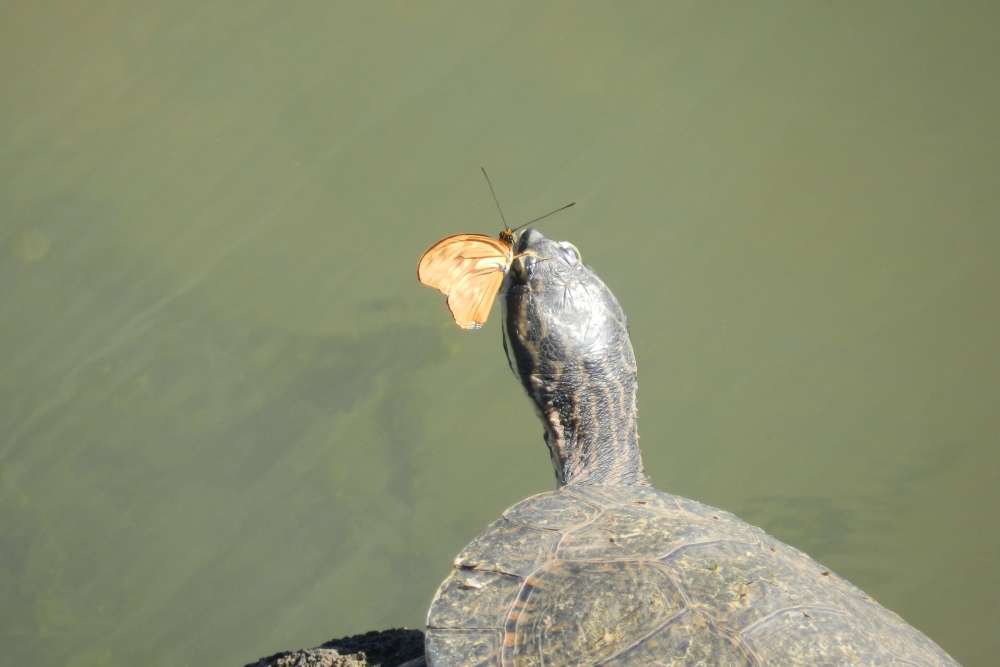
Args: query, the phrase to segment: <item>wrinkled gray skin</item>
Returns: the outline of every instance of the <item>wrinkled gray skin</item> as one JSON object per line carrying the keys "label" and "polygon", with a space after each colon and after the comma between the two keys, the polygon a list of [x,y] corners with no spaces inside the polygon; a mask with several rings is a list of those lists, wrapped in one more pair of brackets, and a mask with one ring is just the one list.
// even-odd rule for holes
{"label": "wrinkled gray skin", "polygon": [[505,344],[511,364],[543,422],[559,485],[559,490],[534,496],[512,507],[461,552],[432,603],[427,620],[426,657],[430,667],[566,667],[585,666],[794,667],[957,667],[957,663],[925,636],[846,581],[803,554],[728,513],[651,488],[642,470],[636,436],[635,365],[621,308],[609,290],[569,244],[554,243],[532,229],[523,234],[503,289]]}
{"label": "wrinkled gray skin", "polygon": [[626,319],[616,298],[590,267],[585,265],[574,245],[551,240],[530,228],[521,235],[515,259],[505,279],[501,294],[505,351],[512,370],[522,384],[545,427],[544,437],[551,455],[558,484],[650,484],[643,470],[638,444],[636,390],[636,365],[629,337]]}

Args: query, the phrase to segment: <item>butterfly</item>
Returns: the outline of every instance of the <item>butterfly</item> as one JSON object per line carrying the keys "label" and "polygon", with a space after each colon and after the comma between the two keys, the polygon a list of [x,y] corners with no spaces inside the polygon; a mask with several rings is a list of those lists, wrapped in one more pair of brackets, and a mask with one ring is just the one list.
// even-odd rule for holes
{"label": "butterfly", "polygon": [[[507,271],[514,259],[515,232],[525,226],[576,204],[574,202],[514,229],[509,228],[504,220],[504,228],[497,239],[481,234],[458,234],[447,237],[437,242],[424,253],[418,263],[417,274],[419,282],[437,289],[447,297],[447,304],[456,324],[463,329],[478,329],[484,324]],[[502,219],[503,215],[497,202]]]}
{"label": "butterfly", "polygon": [[418,278],[421,283],[437,289],[447,296],[447,304],[457,326],[468,329],[479,328],[485,322],[502,282],[505,273],[513,261],[514,231],[505,229],[497,239],[482,234],[459,234],[447,237],[438,242],[425,252],[418,264]]}

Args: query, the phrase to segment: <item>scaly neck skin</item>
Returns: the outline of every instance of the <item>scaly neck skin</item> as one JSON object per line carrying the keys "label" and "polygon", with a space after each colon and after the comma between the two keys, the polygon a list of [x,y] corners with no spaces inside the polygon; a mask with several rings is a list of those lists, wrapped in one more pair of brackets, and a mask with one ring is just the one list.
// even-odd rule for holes
{"label": "scaly neck skin", "polygon": [[545,441],[549,448],[558,484],[650,485],[644,472],[638,443],[636,391],[634,364],[626,364],[630,355],[606,355],[592,363],[583,363],[572,367],[562,366],[555,374],[543,372],[532,376],[533,391],[529,394],[545,426]]}

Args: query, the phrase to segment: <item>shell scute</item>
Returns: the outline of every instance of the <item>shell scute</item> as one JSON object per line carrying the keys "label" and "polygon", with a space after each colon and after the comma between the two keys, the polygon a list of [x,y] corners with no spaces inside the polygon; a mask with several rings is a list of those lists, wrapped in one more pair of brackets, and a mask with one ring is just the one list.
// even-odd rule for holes
{"label": "shell scute", "polygon": [[726,539],[756,539],[739,523],[733,523],[676,511],[669,512],[647,505],[620,505],[606,510],[589,522],[565,532],[556,552],[557,557],[567,560],[580,560],[637,558],[660,559],[675,549],[688,544]]}
{"label": "shell scute", "polygon": [[475,570],[455,569],[440,587],[432,603],[428,613],[427,626],[433,628],[459,628],[463,629],[494,628],[501,626],[523,583],[523,578],[501,573]]}
{"label": "shell scute", "polygon": [[560,488],[560,494],[571,496],[605,509],[620,505],[642,503],[662,503],[670,498],[670,496],[651,487],[642,486],[592,485],[572,484]]}
{"label": "shell scute", "polygon": [[654,562],[636,561],[616,561],[596,563],[579,563],[554,560],[526,579],[507,625],[508,644],[503,648],[503,664],[524,667],[562,667],[571,665],[594,664],[653,633],[685,608],[683,596],[673,584],[665,568]]}
{"label": "shell scute", "polygon": [[501,631],[496,629],[482,630],[452,630],[429,628],[425,634],[426,657],[428,667],[500,667],[500,659]]}
{"label": "shell scute", "polygon": [[561,531],[589,520],[599,512],[598,508],[562,491],[556,491],[533,496],[505,511],[503,516],[508,520],[536,528],[553,531]]}
{"label": "shell scute", "polygon": [[758,667],[736,638],[722,632],[711,623],[696,615],[686,612],[669,622],[651,636],[610,659],[600,663],[602,667],[648,667],[652,665],[667,667],[704,667],[708,665],[715,667]]}
{"label": "shell scute", "polygon": [[948,654],[925,635],[907,623],[895,613],[883,607],[848,582],[837,577],[855,592],[843,597],[844,607],[849,611],[860,629],[870,636],[877,637],[881,648],[897,660],[892,664],[907,665],[929,665],[954,664]]}
{"label": "shell scute", "polygon": [[769,550],[756,543],[718,541],[681,547],[661,560],[672,572],[693,605],[737,632],[783,609],[802,605],[838,607],[839,591],[817,573],[812,577],[794,564],[773,558]]}
{"label": "shell scute", "polygon": [[509,521],[505,519],[500,519],[489,526],[486,531],[472,541],[458,556],[454,562],[454,567],[459,568],[502,572],[523,577],[528,575],[551,557],[560,538],[557,533]]}
{"label": "shell scute", "polygon": [[737,531],[741,534],[752,535],[761,540],[771,540],[777,543],[761,529],[751,525],[729,512],[688,499],[670,494],[658,492],[661,496],[669,497],[678,510],[692,519],[697,518],[714,522],[720,526],[727,526],[730,535]]}
{"label": "shell scute", "polygon": [[759,654],[766,655],[769,663],[782,665],[797,666],[822,665],[832,667],[855,667],[859,665],[891,665],[891,658],[880,646],[877,640],[863,632],[859,632],[854,619],[843,611],[807,608],[788,608],[768,618],[744,634]]}

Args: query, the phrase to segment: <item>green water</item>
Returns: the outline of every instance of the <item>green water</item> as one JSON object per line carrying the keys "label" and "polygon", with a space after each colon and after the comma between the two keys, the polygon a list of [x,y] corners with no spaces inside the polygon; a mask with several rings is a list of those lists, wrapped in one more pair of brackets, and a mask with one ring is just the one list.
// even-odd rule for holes
{"label": "green water", "polygon": [[725,508],[807,551],[930,635],[966,666],[993,664],[1000,645],[1000,283],[1000,5],[986,2],[525,3],[93,2],[0,2],[0,665],[240,665],[270,653],[371,629],[421,625],[429,599],[461,547],[510,504],[554,486],[539,425],[505,363],[496,312],[481,332],[460,331],[450,322],[442,296],[415,281],[415,262],[425,248],[447,234],[501,229],[479,165],[487,165],[509,220],[522,222],[575,199],[580,205],[542,223],[543,232],[573,241],[616,293],[629,315],[640,372],[641,435],[647,469],[657,487]]}

